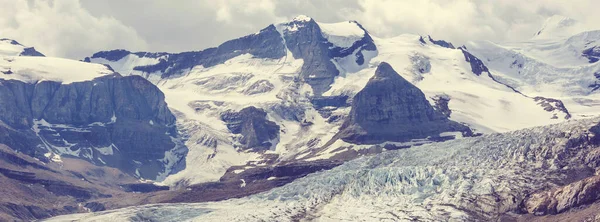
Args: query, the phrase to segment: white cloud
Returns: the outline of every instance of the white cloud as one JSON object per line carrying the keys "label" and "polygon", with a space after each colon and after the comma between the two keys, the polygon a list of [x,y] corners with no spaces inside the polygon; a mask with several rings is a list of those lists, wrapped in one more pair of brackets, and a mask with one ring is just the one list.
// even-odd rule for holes
{"label": "white cloud", "polygon": [[81,7],[78,0],[39,0],[35,1],[19,0],[0,0],[3,4],[0,8],[0,37],[14,39],[26,45],[34,46],[40,51],[48,55],[75,58],[82,58],[91,52],[111,48],[120,48],[125,47],[130,48],[147,49],[146,43],[136,32],[133,28],[125,26],[119,21],[110,17],[94,17],[85,9]]}
{"label": "white cloud", "polygon": [[360,9],[343,17],[349,19],[353,18],[359,21],[372,32],[380,36],[393,36],[403,33],[430,34],[436,38],[445,39],[461,44],[470,40],[515,41],[531,38],[536,31],[541,27],[546,18],[556,14],[574,18],[586,24],[586,29],[596,29],[600,28],[597,22],[599,18],[595,12],[599,6],[597,0],[576,0],[572,1],[552,0],[506,0],[498,1],[476,0],[422,0],[418,1],[406,0],[359,0]]}
{"label": "white cloud", "polygon": [[405,33],[430,35],[434,38],[447,40],[459,45],[471,40],[511,41],[528,39],[540,29],[545,19],[555,14],[571,17],[583,23],[586,29],[600,29],[600,13],[596,13],[598,6],[597,0],[502,0],[498,1],[478,0],[304,0],[181,0],[174,1],[160,0],[0,0],[2,4],[0,11],[3,15],[0,19],[0,37],[10,37],[36,47],[49,54],[77,58],[89,55],[97,51],[118,48],[133,50],[167,51],[171,52],[197,50],[215,46],[227,40],[253,33],[270,24],[288,20],[300,14],[308,15],[321,22],[336,22],[348,20],[357,20],[375,36],[389,37]]}

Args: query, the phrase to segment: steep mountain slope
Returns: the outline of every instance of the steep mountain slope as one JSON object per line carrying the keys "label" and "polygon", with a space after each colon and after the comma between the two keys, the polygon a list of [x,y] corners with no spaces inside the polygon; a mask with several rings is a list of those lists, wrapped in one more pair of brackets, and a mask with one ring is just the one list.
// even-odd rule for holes
{"label": "steep mountain slope", "polygon": [[291,221],[303,219],[322,221],[357,220],[398,220],[443,221],[450,220],[471,221],[480,220],[485,221],[525,217],[528,213],[541,215],[551,213],[544,208],[545,201],[537,201],[546,191],[564,186],[573,188],[569,194],[583,193],[587,198],[580,201],[570,201],[567,194],[559,198],[560,209],[570,209],[599,199],[598,190],[577,184],[591,184],[599,164],[600,126],[598,117],[498,134],[493,134],[438,143],[407,149],[386,152],[353,160],[331,170],[313,174],[267,192],[239,199],[199,204],[170,204],[142,206],[101,213],[72,215],[56,218],[55,221],[76,219],[83,221],[106,220],[120,221],[135,220],[186,221]]}
{"label": "steep mountain slope", "polygon": [[132,175],[144,178],[161,179],[184,164],[180,161],[187,151],[178,139],[174,116],[167,107],[162,92],[150,82],[138,76],[123,77],[106,66],[52,57],[28,56],[27,49],[13,41],[3,40],[1,46],[10,46],[11,50],[3,50],[0,61],[0,142],[18,151],[42,160],[60,160],[60,156],[68,156],[81,158],[96,164],[116,167]]}

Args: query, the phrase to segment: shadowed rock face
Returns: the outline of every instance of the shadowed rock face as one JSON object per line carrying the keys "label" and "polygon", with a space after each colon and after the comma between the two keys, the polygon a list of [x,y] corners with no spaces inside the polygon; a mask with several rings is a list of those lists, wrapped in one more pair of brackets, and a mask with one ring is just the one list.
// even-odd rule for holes
{"label": "shadowed rock face", "polygon": [[[292,27],[297,27],[297,30],[284,30],[283,34],[287,47],[292,53],[295,58],[301,58],[304,62],[300,73],[302,80],[311,86],[315,96],[320,96],[329,89],[335,77],[339,75],[339,71],[331,60],[333,58],[340,58],[348,56],[357,51],[356,60],[357,64],[361,65],[365,63],[363,50],[375,51],[376,47],[370,35],[365,31],[364,37],[347,48],[342,48],[335,46],[324,37],[320,27],[312,18],[308,21],[293,21],[284,25]],[[353,22],[360,28],[364,30],[362,26],[356,22]]]}
{"label": "shadowed rock face", "polygon": [[156,86],[139,76],[122,77],[116,74],[88,81],[65,84],[45,81],[32,84],[10,80],[0,80],[0,121],[1,143],[6,144],[21,152],[41,158],[44,153],[51,152],[83,158],[96,164],[116,167],[134,175],[137,170],[140,176],[146,178],[154,178],[164,170],[165,163],[160,160],[166,157],[164,153],[177,147],[170,137],[176,137],[175,118],[164,101],[164,96]]}
{"label": "shadowed rock face", "polygon": [[340,132],[336,137],[348,142],[359,144],[375,144],[387,141],[402,142],[430,137],[437,137],[441,132],[459,131],[470,135],[469,128],[453,121],[448,120],[444,115],[433,109],[422,92],[416,87],[396,73],[388,63],[382,62],[377,69],[374,76],[370,79],[365,88],[354,97],[350,114],[342,126]]}
{"label": "shadowed rock face", "polygon": [[302,80],[311,86],[315,95],[319,95],[328,90],[334,79],[339,73],[334,64],[330,61],[329,50],[330,45],[326,38],[322,35],[321,29],[315,21],[311,19],[310,21],[296,21],[286,24],[288,26],[300,27],[294,31],[284,30],[284,37],[288,48],[292,53],[295,58],[300,58],[304,60],[304,62],[300,73]]}
{"label": "shadowed rock face", "polygon": [[270,142],[278,137],[280,127],[273,122],[266,119],[266,112],[263,110],[252,106],[243,109],[238,112],[228,111],[223,114],[221,118],[226,124],[229,130],[234,134],[239,134],[242,136],[239,140],[242,149],[251,149],[256,151],[263,150],[269,150],[273,144]]}
{"label": "shadowed rock face", "polygon": [[489,75],[489,70],[481,60],[469,52],[467,50],[465,46],[461,46],[463,47],[459,47],[459,48],[462,52],[464,56],[466,61],[470,64],[472,72],[478,76],[479,76],[486,71]]}
{"label": "shadowed rock face", "polygon": [[[434,44],[438,45],[442,47],[453,49],[455,49],[455,48],[452,43],[442,40],[435,40],[430,37],[432,36],[428,36],[429,41],[433,43]],[[422,37],[421,38],[422,40]]]}
{"label": "shadowed rock face", "polygon": [[582,52],[582,56],[588,58],[589,62],[590,63],[594,63],[600,60],[600,47],[594,46],[596,47],[593,47],[586,49]]}

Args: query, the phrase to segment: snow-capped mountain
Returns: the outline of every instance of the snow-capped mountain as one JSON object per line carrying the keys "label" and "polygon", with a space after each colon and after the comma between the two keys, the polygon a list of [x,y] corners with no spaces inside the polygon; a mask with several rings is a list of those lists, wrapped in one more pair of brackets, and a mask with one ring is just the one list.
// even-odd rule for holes
{"label": "snow-capped mountain", "polygon": [[14,40],[5,38],[1,38],[3,39],[0,39],[0,55],[3,56],[44,56],[43,54],[37,51],[36,51],[34,47],[27,47]]}
{"label": "snow-capped mountain", "polygon": [[[513,216],[511,211],[550,215],[595,200],[555,194],[563,190],[596,195],[576,188],[594,182],[593,174],[597,167],[597,119],[582,119],[600,112],[598,92],[600,78],[598,32],[581,30],[574,19],[552,17],[531,40],[513,43],[470,42],[461,47],[435,37],[406,34],[390,38],[378,38],[357,22],[321,23],[307,16],[299,16],[290,21],[271,25],[253,34],[227,41],[217,47],[181,53],[151,52],[131,52],[123,49],[98,52],[80,61],[49,57],[11,40],[0,40],[0,143],[45,163],[62,163],[60,158],[75,157],[100,166],[114,167],[142,181],[135,185],[152,191],[158,185],[169,186],[173,190],[84,200],[102,209],[161,202],[199,202],[245,197],[240,199],[195,205],[185,204],[136,207],[101,215],[91,214],[60,218],[155,220],[246,220],[250,219],[284,221],[302,218],[321,220],[353,220],[363,218],[399,220],[487,220]],[[119,204],[110,204],[115,198],[135,197]],[[123,193],[126,186],[116,186]]]}
{"label": "snow-capped mountain", "polygon": [[[292,21],[268,26],[255,34],[228,41],[217,47],[200,51],[177,53],[132,52],[121,50],[98,52],[83,61],[106,64],[122,75],[140,75],[156,84],[165,94],[166,101],[177,116],[179,128],[189,137],[186,144],[190,151],[186,158],[189,168],[167,178],[164,183],[172,185],[184,181],[192,184],[218,180],[231,166],[262,167],[265,162],[278,163],[324,159],[350,158],[375,144],[390,147],[401,147],[481,133],[502,132],[563,121],[574,115],[560,100],[544,95],[529,95],[502,81],[493,70],[489,71],[486,61],[478,58],[469,47],[456,48],[450,43],[428,37],[407,34],[392,38],[378,38],[373,36],[361,25],[354,21],[335,23],[320,23],[306,16],[299,16]],[[386,80],[368,90],[373,85],[382,64],[388,64],[392,76],[413,89],[402,91]],[[422,129],[434,128],[438,131],[409,130],[422,123]],[[442,126],[446,121],[455,122],[453,127]],[[421,113],[432,113],[423,118],[414,118]],[[231,113],[236,115],[234,121],[229,117]],[[416,120],[407,123],[406,118]],[[431,121],[437,118],[443,122]],[[390,127],[382,128],[387,123]]]}
{"label": "snow-capped mountain", "polygon": [[181,159],[187,151],[180,141],[176,131],[175,118],[166,105],[163,93],[153,84],[138,76],[121,76],[105,65],[88,63],[67,59],[44,56],[32,48],[25,47],[13,40],[1,40],[0,48],[0,142],[18,151],[45,161],[60,161],[60,156],[81,158],[98,165],[116,167],[130,174],[152,179],[163,178],[182,164]]}

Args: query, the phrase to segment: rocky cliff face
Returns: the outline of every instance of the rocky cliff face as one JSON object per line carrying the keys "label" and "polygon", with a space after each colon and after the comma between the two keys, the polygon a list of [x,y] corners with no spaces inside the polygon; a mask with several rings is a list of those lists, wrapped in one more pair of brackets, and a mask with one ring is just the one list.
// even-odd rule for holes
{"label": "rocky cliff face", "polygon": [[337,46],[329,42],[324,36],[324,34],[318,24],[312,19],[308,18],[293,21],[282,26],[288,27],[282,30],[287,47],[292,53],[295,58],[301,58],[304,62],[300,73],[301,79],[312,87],[314,96],[318,96],[330,89],[330,86],[333,82],[335,77],[339,75],[339,71],[331,60],[337,58],[342,58],[350,55],[356,53],[355,62],[359,65],[363,65],[365,61],[363,53],[363,50],[375,51],[376,47],[373,40],[360,24],[352,22],[357,26],[364,31],[364,37],[347,47],[343,47]]}
{"label": "rocky cliff face", "polygon": [[359,144],[375,144],[387,141],[404,142],[414,139],[423,139],[429,137],[439,137],[440,133],[454,131],[470,134],[469,128],[450,120],[431,106],[422,91],[400,76],[388,63],[382,62],[378,67],[374,75],[367,84],[353,99],[352,110],[336,136],[347,142]]}
{"label": "rocky cliff face", "polygon": [[[82,158],[97,164],[120,168],[124,171],[141,177],[154,179],[160,174],[169,170],[165,166],[174,165],[177,157],[165,158],[166,153],[177,148],[173,138],[177,137],[174,115],[169,111],[163,95],[156,86],[139,76],[122,77],[116,74],[87,81],[68,84],[45,81],[32,84],[11,80],[0,80],[0,119],[4,124],[0,128],[9,135],[5,137],[0,137],[0,143],[4,143],[22,152],[41,158],[48,152]],[[186,153],[183,149],[176,152],[179,158]]]}
{"label": "rocky cliff face", "polygon": [[280,127],[275,123],[266,119],[267,113],[263,110],[252,106],[243,109],[238,112],[230,111],[225,112],[221,117],[221,118],[226,124],[231,133],[240,135],[241,136],[238,141],[240,144],[242,149],[251,149],[255,151],[268,150],[274,145],[273,140],[277,139],[279,135],[279,131]]}

